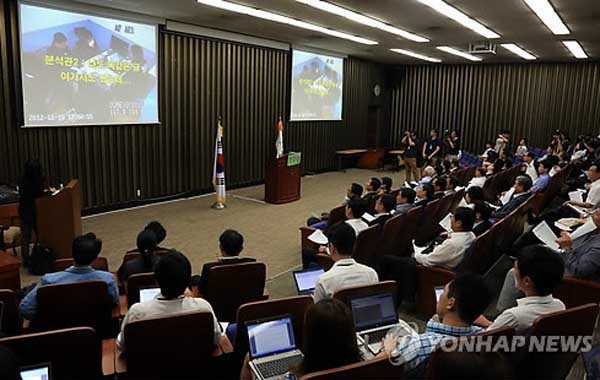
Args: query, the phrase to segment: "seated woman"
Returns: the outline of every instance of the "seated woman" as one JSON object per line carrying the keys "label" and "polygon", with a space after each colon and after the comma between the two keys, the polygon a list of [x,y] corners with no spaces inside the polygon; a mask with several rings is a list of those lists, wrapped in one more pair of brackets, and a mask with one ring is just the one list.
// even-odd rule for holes
{"label": "seated woman", "polygon": [[157,247],[157,241],[156,234],[151,230],[144,230],[137,235],[137,248],[140,256],[122,263],[117,273],[118,280],[122,283],[126,282],[129,277],[134,274],[152,272],[155,260],[154,252]]}
{"label": "seated woman", "polygon": [[[335,299],[324,299],[315,304],[308,309],[305,317],[304,340],[304,346],[302,350],[304,357],[303,363],[297,368],[289,368],[290,374],[298,378],[305,374],[334,368],[359,362],[361,358],[357,344],[356,334],[351,311],[344,303]],[[240,379],[245,380],[255,379],[248,364],[249,360],[248,355],[241,372]]]}

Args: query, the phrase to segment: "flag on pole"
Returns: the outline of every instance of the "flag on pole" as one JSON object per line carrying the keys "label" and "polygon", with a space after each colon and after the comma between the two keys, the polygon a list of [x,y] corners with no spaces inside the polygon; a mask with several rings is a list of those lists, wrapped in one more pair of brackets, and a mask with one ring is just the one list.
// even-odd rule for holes
{"label": "flag on pole", "polygon": [[276,142],[276,158],[280,158],[284,155],[283,138],[282,131],[283,133],[283,122],[281,117],[279,117],[279,121],[277,126],[278,130],[278,136]]}
{"label": "flag on pole", "polygon": [[[226,193],[225,180],[224,165],[223,146],[222,142],[223,134],[223,128],[221,122],[221,118],[219,118],[216,138],[215,145],[215,153],[213,173],[213,185],[216,191],[217,199],[215,206],[219,204],[224,205],[226,201]],[[215,207],[218,208],[223,208],[221,207]]]}

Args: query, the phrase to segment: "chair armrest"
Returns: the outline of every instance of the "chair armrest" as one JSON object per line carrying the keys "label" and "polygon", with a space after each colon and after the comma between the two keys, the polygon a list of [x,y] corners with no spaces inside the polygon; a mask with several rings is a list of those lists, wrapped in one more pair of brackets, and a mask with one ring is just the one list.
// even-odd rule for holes
{"label": "chair armrest", "polygon": [[567,280],[569,282],[573,284],[586,286],[587,287],[592,287],[599,288],[600,290],[600,282],[596,281],[579,278],[572,276],[563,276],[563,281]]}
{"label": "chair armrest", "polygon": [[116,350],[116,339],[102,339],[102,369],[104,377],[112,377],[116,372],[115,366]]}
{"label": "chair armrest", "polygon": [[267,288],[265,286],[265,288],[263,292],[262,299],[260,300],[268,300],[270,298],[270,294]]}

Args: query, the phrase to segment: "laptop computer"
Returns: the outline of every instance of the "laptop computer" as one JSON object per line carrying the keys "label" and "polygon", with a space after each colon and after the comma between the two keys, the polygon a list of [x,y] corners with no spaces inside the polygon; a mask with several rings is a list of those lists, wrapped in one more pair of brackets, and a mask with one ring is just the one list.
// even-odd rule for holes
{"label": "laptop computer", "polygon": [[351,297],[350,302],[357,336],[360,343],[365,345],[373,354],[377,354],[381,348],[381,342],[391,328],[399,325],[399,320],[393,296],[391,293],[380,293],[367,296]]}
{"label": "laptop computer", "polygon": [[51,367],[50,363],[42,363],[38,364],[24,367],[21,367],[20,371],[21,379],[24,380],[52,380],[51,371]]}
{"label": "laptop computer", "polygon": [[302,363],[303,359],[303,354],[296,346],[291,315],[285,315],[272,318],[246,322],[249,340],[250,367],[257,379],[263,380],[276,379]]}
{"label": "laptop computer", "polygon": [[152,287],[144,287],[140,288],[139,292],[139,296],[140,302],[143,302],[149,300],[154,299],[157,294],[160,294],[160,288],[155,286],[150,286]]}
{"label": "laptop computer", "polygon": [[318,278],[324,273],[324,269],[311,269],[309,270],[304,270],[294,271],[293,274],[294,279],[298,294],[301,295],[309,295],[313,294],[315,289]]}

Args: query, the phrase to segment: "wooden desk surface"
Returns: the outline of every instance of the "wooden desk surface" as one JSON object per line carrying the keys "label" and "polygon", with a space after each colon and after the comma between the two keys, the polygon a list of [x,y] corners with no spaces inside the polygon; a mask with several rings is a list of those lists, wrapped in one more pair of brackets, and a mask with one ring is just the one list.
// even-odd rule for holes
{"label": "wooden desk surface", "polygon": [[0,224],[13,225],[19,225],[18,203],[9,203],[0,205]]}
{"label": "wooden desk surface", "polygon": [[18,270],[20,263],[20,262],[17,258],[10,254],[6,252],[2,251],[0,251],[0,272],[5,272],[10,270],[14,270],[15,268]]}
{"label": "wooden desk surface", "polygon": [[366,149],[350,149],[346,150],[342,150],[336,151],[336,154],[341,155],[352,155],[357,154],[366,153],[369,151]]}

